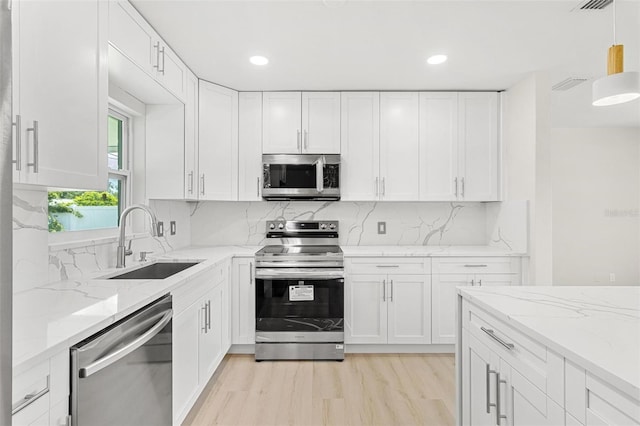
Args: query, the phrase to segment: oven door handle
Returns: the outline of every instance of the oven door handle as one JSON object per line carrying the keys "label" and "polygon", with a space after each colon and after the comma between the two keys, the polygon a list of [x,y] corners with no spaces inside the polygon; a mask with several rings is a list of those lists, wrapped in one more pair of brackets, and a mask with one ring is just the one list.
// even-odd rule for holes
{"label": "oven door handle", "polygon": [[344,269],[326,269],[310,268],[309,270],[301,269],[292,270],[287,268],[256,268],[255,275],[256,279],[307,279],[323,280],[340,279],[344,278]]}
{"label": "oven door handle", "polygon": [[318,193],[322,193],[324,190],[324,165],[325,163],[324,156],[320,156],[316,162],[315,164],[316,170],[316,189]]}

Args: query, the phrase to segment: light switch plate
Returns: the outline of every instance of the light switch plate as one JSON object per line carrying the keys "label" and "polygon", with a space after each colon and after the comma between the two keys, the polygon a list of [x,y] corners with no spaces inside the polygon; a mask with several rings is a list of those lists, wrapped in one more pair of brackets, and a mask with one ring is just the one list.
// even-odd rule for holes
{"label": "light switch plate", "polygon": [[161,221],[160,220],[157,224],[157,236],[159,237],[163,237],[164,235],[164,223]]}
{"label": "light switch plate", "polygon": [[170,221],[170,235],[175,235],[176,233],[176,221]]}
{"label": "light switch plate", "polygon": [[378,225],[378,234],[386,234],[386,222],[378,222],[377,227]]}

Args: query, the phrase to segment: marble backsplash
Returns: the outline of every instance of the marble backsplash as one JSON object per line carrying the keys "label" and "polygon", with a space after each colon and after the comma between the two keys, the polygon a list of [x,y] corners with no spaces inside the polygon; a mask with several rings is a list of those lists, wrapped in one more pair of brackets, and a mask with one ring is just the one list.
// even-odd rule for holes
{"label": "marble backsplash", "polygon": [[[329,219],[340,219],[340,245],[489,245],[526,252],[526,202],[514,203],[481,203],[355,202],[299,202],[200,202],[191,204],[192,245],[263,245],[266,221],[284,218],[290,220]],[[386,222],[386,234],[378,234],[378,222]],[[509,214],[502,214],[503,210]]]}

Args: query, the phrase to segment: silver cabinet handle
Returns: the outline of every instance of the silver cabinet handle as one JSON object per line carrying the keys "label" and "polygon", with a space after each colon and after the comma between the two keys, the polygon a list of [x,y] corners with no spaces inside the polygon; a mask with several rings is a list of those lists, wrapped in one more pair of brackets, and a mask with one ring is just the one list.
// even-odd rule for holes
{"label": "silver cabinet handle", "polygon": [[464,267],[469,268],[475,268],[486,267],[489,265],[485,264],[465,264]]}
{"label": "silver cabinet handle", "polygon": [[458,196],[458,179],[457,177],[455,178],[454,179],[455,195],[456,199]]}
{"label": "silver cabinet handle", "polygon": [[482,286],[482,279],[480,279],[479,282],[479,286]]}
{"label": "silver cabinet handle", "polygon": [[385,179],[387,178],[383,177],[382,180],[382,196],[385,196],[386,190],[386,186]]}
{"label": "silver cabinet handle", "polygon": [[250,278],[249,283],[251,287],[253,284],[254,279],[253,276],[253,265],[251,261],[249,265],[250,267]]}
{"label": "silver cabinet handle", "polygon": [[306,150],[308,149],[308,131],[306,130],[304,130],[304,146],[303,144],[304,150]]}
{"label": "silver cabinet handle", "polygon": [[132,342],[121,348],[99,359],[86,367],[79,369],[79,378],[86,378],[98,372],[128,355],[145,344],[159,334],[164,327],[171,321],[173,311],[169,309],[159,315],[160,320],[138,338]]}
{"label": "silver cabinet handle", "polygon": [[499,337],[495,335],[494,330],[485,328],[486,327],[481,327],[481,330],[491,337],[493,339],[499,343],[504,347],[510,350],[512,350],[516,347],[513,343],[509,343],[503,340]]}
{"label": "silver cabinet handle", "polygon": [[21,411],[27,407],[32,404],[50,391],[50,377],[48,374],[46,377],[46,386],[41,390],[35,393],[30,393],[24,396],[23,399],[12,406],[12,415],[14,415]]}
{"label": "silver cabinet handle", "polygon": [[211,330],[211,300],[208,300],[207,303],[207,319],[208,329]]}
{"label": "silver cabinet handle", "polygon": [[393,302],[393,291],[394,287],[393,284],[393,280],[390,280],[390,301]]}
{"label": "silver cabinet handle", "polygon": [[473,278],[471,281],[471,286],[475,286],[475,281]]}
{"label": "silver cabinet handle", "polygon": [[461,196],[464,197],[465,191],[465,179],[463,176],[461,179]]}
{"label": "silver cabinet handle", "polygon": [[203,311],[202,316],[202,326],[201,330],[206,334],[208,329],[207,325],[207,305],[206,303],[202,306],[201,310]]}
{"label": "silver cabinet handle", "polygon": [[158,71],[162,73],[163,77],[165,74],[165,47],[162,47],[161,51],[162,53],[162,69],[158,69]]}
{"label": "silver cabinet handle", "polygon": [[398,268],[401,266],[399,265],[376,265],[377,268]]}
{"label": "silver cabinet handle", "polygon": [[260,197],[260,177],[257,177],[257,197]]}
{"label": "silver cabinet handle", "polygon": [[160,56],[160,43],[158,42],[154,44],[154,48],[156,49],[156,64],[152,67],[158,69],[159,72]]}
{"label": "silver cabinet handle", "polygon": [[300,152],[302,148],[301,145],[301,132],[298,128],[297,133],[297,148]]}
{"label": "silver cabinet handle", "polygon": [[376,198],[379,194],[379,177],[376,177],[375,182],[375,192]]}
{"label": "silver cabinet handle", "polygon": [[497,371],[493,370],[490,369],[490,365],[486,363],[486,378],[485,376],[486,384],[486,411],[489,415],[490,413],[490,408],[492,407],[496,407],[496,403],[491,403],[490,400],[490,375],[493,374],[497,374]]}
{"label": "silver cabinet handle", "polygon": [[204,172],[201,176],[201,194],[204,195],[205,195],[205,176]]}
{"label": "silver cabinet handle", "polygon": [[34,149],[33,158],[33,162],[27,164],[27,166],[33,166],[33,173],[38,173],[39,169],[39,140],[38,121],[34,120],[33,123],[33,127],[27,128],[27,132],[33,132],[33,143]]}
{"label": "silver cabinet handle", "polygon": [[192,171],[188,174],[189,180],[188,192],[191,194],[193,193],[193,180],[194,172]]}
{"label": "silver cabinet handle", "polygon": [[22,155],[21,142],[21,116],[16,114],[16,121],[12,125],[16,128],[15,133],[15,160],[12,161],[12,163],[16,164],[16,171],[20,171],[22,168],[22,158],[21,153]]}
{"label": "silver cabinet handle", "polygon": [[496,426],[500,426],[501,422],[501,419],[507,419],[506,415],[501,414],[501,389],[500,385],[508,383],[500,378],[500,373],[496,373],[496,414],[497,412],[496,419]]}
{"label": "silver cabinet handle", "polygon": [[386,280],[383,280],[383,301],[386,301]]}

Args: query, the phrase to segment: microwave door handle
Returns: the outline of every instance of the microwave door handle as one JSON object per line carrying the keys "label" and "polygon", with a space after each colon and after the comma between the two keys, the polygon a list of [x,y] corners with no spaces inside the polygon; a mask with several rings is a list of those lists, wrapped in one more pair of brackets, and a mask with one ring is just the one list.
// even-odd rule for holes
{"label": "microwave door handle", "polygon": [[324,188],[324,178],[323,174],[324,170],[324,162],[325,164],[324,156],[320,156],[316,162],[316,188],[319,193],[323,192]]}

